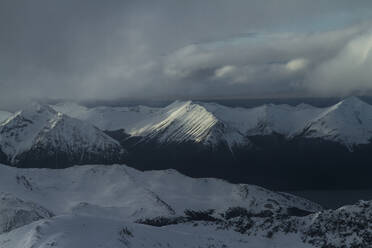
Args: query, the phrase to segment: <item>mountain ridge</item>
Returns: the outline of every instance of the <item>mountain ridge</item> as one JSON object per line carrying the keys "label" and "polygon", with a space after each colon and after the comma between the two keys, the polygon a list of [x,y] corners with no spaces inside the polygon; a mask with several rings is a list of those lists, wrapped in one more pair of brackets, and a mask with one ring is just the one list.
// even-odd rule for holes
{"label": "mountain ridge", "polygon": [[[118,142],[105,134],[97,128],[85,122],[75,119],[56,111],[47,105],[33,104],[27,108],[17,112],[8,118],[7,120],[0,124],[0,149],[7,157],[8,162],[14,165],[22,163],[26,160],[28,164],[32,159],[40,159],[43,157],[49,160],[58,155],[60,160],[64,160],[63,156],[73,157],[74,162],[79,163],[79,157],[84,161],[88,161],[91,156],[103,157],[107,152],[107,157],[112,156],[121,156],[124,152]],[[37,153],[39,157],[35,157]]]}
{"label": "mountain ridge", "polygon": [[329,247],[371,247],[371,224],[368,220],[372,217],[372,201],[363,201],[334,210],[325,210],[317,204],[289,194],[271,191],[254,185],[231,184],[221,180],[209,178],[199,179],[190,178],[172,170],[142,172],[123,165],[92,165],[76,166],[61,170],[43,169],[23,169],[0,165],[0,187],[4,193],[0,193],[1,210],[0,221],[0,246],[6,248],[54,247],[58,248],[103,247],[111,248],[132,247],[178,247],[182,245],[186,247],[221,247],[247,247],[248,244],[258,248],[271,247],[306,248]]}
{"label": "mountain ridge", "polygon": [[[103,130],[112,131],[122,129],[130,136],[138,136],[158,139],[160,143],[190,141],[214,145],[222,140],[228,144],[247,145],[250,135],[269,135],[276,133],[284,136],[288,139],[301,135],[311,138],[322,138],[337,142],[349,147],[356,145],[369,143],[369,138],[372,138],[372,128],[363,125],[364,133],[353,132],[354,128],[352,123],[348,126],[341,126],[337,122],[333,132],[339,131],[330,136],[330,131],[323,125],[317,125],[317,122],[325,122],[330,121],[329,125],[335,124],[326,116],[333,115],[337,118],[351,119],[360,124],[359,115],[353,115],[353,111],[346,109],[363,107],[365,112],[361,113],[369,123],[372,115],[372,107],[355,97],[350,97],[330,107],[320,108],[305,104],[300,104],[296,106],[267,104],[252,108],[228,107],[214,103],[210,103],[186,101],[176,101],[164,108],[148,108],[151,115],[140,109],[135,110],[142,116],[138,121],[134,120],[131,124],[125,124],[131,117],[122,112],[123,125],[117,124],[115,128],[101,123],[93,116],[89,118],[82,117],[86,111],[95,112],[104,107],[85,109],[81,113],[75,112],[73,116],[90,122]],[[221,139],[209,136],[210,132],[219,123],[221,129],[226,129],[220,135]],[[72,113],[62,104],[53,107],[67,114]],[[119,109],[114,107],[106,108],[110,110]],[[129,113],[131,108],[127,108]]]}
{"label": "mountain ridge", "polygon": [[[103,107],[89,108],[71,103],[61,103],[51,107],[55,109],[51,118],[35,111],[33,113],[42,123],[34,133],[30,127],[29,119],[18,116],[19,124],[11,118],[2,123],[4,133],[0,135],[1,152],[0,158],[3,163],[21,167],[40,167],[55,168],[68,167],[74,164],[125,163],[139,170],[166,169],[172,168],[192,177],[215,177],[238,183],[250,183],[281,190],[338,189],[345,186],[345,181],[350,190],[372,187],[367,175],[372,173],[369,165],[371,161],[370,156],[372,129],[372,107],[356,98],[349,98],[325,109],[302,104],[296,106],[268,104],[253,108],[232,108],[213,103],[204,103],[188,101],[177,101],[164,108],[151,108],[143,106],[131,107]],[[27,134],[32,134],[29,143],[17,141],[9,128],[11,123],[15,125],[19,137],[24,141],[23,129],[28,130]],[[106,140],[110,144],[107,152],[101,152],[106,146],[101,149],[96,144],[106,144]],[[58,122],[58,116],[66,121]],[[71,140],[77,141],[69,145]],[[307,173],[299,173],[302,169]],[[318,181],[314,186],[313,180]]]}

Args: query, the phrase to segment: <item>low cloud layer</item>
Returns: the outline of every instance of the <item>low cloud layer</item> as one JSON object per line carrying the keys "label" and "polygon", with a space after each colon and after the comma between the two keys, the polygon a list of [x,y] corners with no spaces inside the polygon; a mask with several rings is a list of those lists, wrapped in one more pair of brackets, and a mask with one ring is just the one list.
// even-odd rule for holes
{"label": "low cloud layer", "polygon": [[0,106],[9,106],[15,103],[35,98],[63,98],[76,100],[130,98],[186,98],[239,96],[245,97],[284,96],[343,96],[351,94],[369,94],[372,89],[372,28],[372,1],[301,1],[287,0],[279,1],[221,1],[120,1],[78,0],[52,1],[48,0],[24,1],[3,0],[0,5]]}
{"label": "low cloud layer", "polygon": [[372,52],[370,52],[372,44],[372,32],[366,24],[361,24],[343,29],[312,33],[270,33],[260,34],[244,37],[231,38],[225,41],[189,45],[177,50],[168,56],[164,62],[164,74],[169,78],[187,85],[202,84],[208,86],[206,90],[213,90],[215,95],[220,88],[220,95],[227,94],[253,97],[262,95],[313,96],[344,96],[350,94],[359,94],[368,93],[372,88],[372,75],[371,66]]}

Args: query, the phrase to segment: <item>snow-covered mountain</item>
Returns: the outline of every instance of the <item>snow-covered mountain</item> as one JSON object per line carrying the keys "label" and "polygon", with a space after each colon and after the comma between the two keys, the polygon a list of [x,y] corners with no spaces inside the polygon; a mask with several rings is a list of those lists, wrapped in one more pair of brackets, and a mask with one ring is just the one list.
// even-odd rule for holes
{"label": "snow-covered mountain", "polygon": [[211,145],[219,142],[236,143],[245,143],[244,135],[238,130],[225,124],[205,108],[205,106],[188,101],[185,102],[177,101],[172,104],[164,108],[151,108],[142,106],[134,107],[120,107],[116,108],[104,107],[99,107],[90,109],[71,103],[62,103],[52,106],[57,110],[79,119],[88,121],[102,129],[112,131],[123,129],[128,135],[143,137],[147,139],[155,139],[161,142],[171,142],[180,143],[189,141]]}
{"label": "snow-covered mountain", "polygon": [[[302,104],[296,106],[268,104],[252,108],[234,108],[212,103],[185,101],[177,101],[163,108],[149,108],[145,107],[127,108],[106,107],[88,108],[70,103],[60,103],[53,108],[79,119],[90,122],[118,141],[129,152],[124,163],[141,170],[174,168],[187,175],[195,177],[204,177],[208,176],[226,179],[232,182],[257,184],[270,188],[283,190],[341,188],[348,182],[348,188],[359,188],[372,187],[367,175],[372,174],[370,151],[372,147],[372,106],[355,97],[349,97],[332,106],[320,108]],[[307,173],[300,173],[303,169]],[[314,184],[315,179],[318,183]]]}
{"label": "snow-covered mountain", "polygon": [[338,142],[350,146],[361,144],[366,144],[370,142],[372,137],[372,106],[355,97],[350,97],[328,108],[327,108],[314,118],[310,119],[302,130],[304,136],[311,137],[321,138]]}
{"label": "snow-covered mountain", "polygon": [[[366,177],[371,172],[369,168],[372,131],[372,107],[355,97],[350,97],[330,107],[318,108],[304,104],[296,106],[269,104],[253,108],[232,108],[217,104],[186,101],[177,101],[163,108],[135,107],[101,107],[89,108],[72,103],[62,103],[52,106],[33,107],[16,113],[0,124],[0,162],[20,166],[57,168],[70,166],[74,164],[125,163],[140,170],[163,169],[173,168],[187,175],[195,177],[216,177],[239,183],[252,183],[275,189],[312,189],[339,188],[347,182],[350,188],[371,187],[372,183]],[[305,174],[295,172],[303,169],[308,171]],[[317,185],[312,184],[313,180],[317,180]],[[333,170],[338,167],[336,175]],[[349,171],[352,164],[354,169]]]}
{"label": "snow-covered mountain", "polygon": [[6,162],[15,165],[25,162],[29,165],[31,162],[38,163],[49,162],[51,166],[56,163],[63,166],[75,163],[87,163],[98,162],[102,163],[113,162],[119,162],[124,153],[119,143],[105,134],[100,130],[89,123],[78,120],[56,111],[49,106],[37,104],[32,104],[27,108],[14,114],[0,124],[0,150],[6,157]]}
{"label": "snow-covered mountain", "polygon": [[78,166],[60,170],[42,169],[19,169],[0,165],[0,187],[1,191],[0,222],[6,225],[9,219],[14,224],[0,232],[0,248],[39,248],[54,247],[58,248],[103,247],[111,248],[134,247],[252,247],[260,248],[273,247],[305,248],[316,247],[368,247],[372,246],[371,235],[372,202],[362,202],[335,210],[323,210],[319,205],[298,197],[284,193],[273,192],[257,186],[240,184],[230,184],[224,181],[215,179],[191,179],[172,170],[140,172],[124,165],[105,166],[101,165]]}
{"label": "snow-covered mountain", "polygon": [[88,121],[103,130],[113,131],[123,129],[128,135],[143,137],[147,139],[155,139],[162,143],[179,143],[191,141],[197,143],[212,145],[224,142],[230,146],[235,145],[245,145],[250,144],[250,136],[278,134],[290,139],[300,136],[306,138],[319,138],[336,142],[351,148],[353,145],[368,144],[372,136],[372,106],[355,97],[350,97],[330,107],[319,108],[304,104],[296,106],[270,104],[252,108],[234,108],[223,106],[218,104],[186,101],[177,101],[164,108],[132,107],[104,107],[88,108],[71,103],[61,103],[52,107],[57,110],[78,119]]}

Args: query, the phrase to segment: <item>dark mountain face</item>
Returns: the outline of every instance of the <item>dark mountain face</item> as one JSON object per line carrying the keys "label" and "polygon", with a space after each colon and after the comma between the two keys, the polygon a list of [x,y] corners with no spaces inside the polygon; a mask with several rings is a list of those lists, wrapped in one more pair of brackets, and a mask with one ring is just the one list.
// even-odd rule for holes
{"label": "dark mountain face", "polygon": [[338,143],[321,139],[299,137],[289,140],[278,134],[249,137],[253,144],[249,146],[236,146],[230,149],[227,144],[222,143],[213,147],[191,142],[185,143],[160,143],[155,140],[148,140],[138,137],[130,137],[122,134],[110,132],[109,135],[119,140],[128,153],[126,160],[128,165],[141,170],[152,170],[172,168],[192,177],[217,177],[236,183],[245,183],[261,185],[276,190],[336,189],[349,189],[372,188],[372,183],[369,179],[372,172],[370,152],[372,148],[372,144],[355,146],[352,151]]}
{"label": "dark mountain face", "polygon": [[321,139],[297,137],[290,140],[279,134],[250,136],[251,145],[231,147],[222,142],[213,146],[207,146],[200,143],[191,142],[175,143],[161,143],[154,139],[146,139],[142,137],[131,137],[122,130],[105,132],[111,137],[118,140],[127,153],[123,153],[121,148],[117,145],[100,152],[95,151],[91,153],[87,150],[79,149],[72,151],[67,151],[56,149],[51,146],[37,146],[28,151],[23,153],[16,157],[15,162],[10,161],[4,153],[0,151],[0,162],[19,167],[54,168],[63,168],[80,164],[103,164],[124,163],[132,167],[142,170],[175,169],[184,174],[194,177],[214,177],[224,179],[231,182],[255,184],[277,190],[341,189],[363,189],[372,187],[372,183],[369,178],[372,173],[370,150],[372,150],[372,144],[354,146],[352,151],[338,143]]}
{"label": "dark mountain face", "polygon": [[123,153],[122,150],[113,147],[112,149],[108,149],[100,153],[96,153],[84,152],[83,150],[79,150],[72,152],[67,152],[52,148],[33,148],[28,151],[23,153],[16,157],[16,161],[10,161],[5,154],[0,152],[0,164],[7,164],[15,167],[24,168],[45,168],[58,169],[70,167],[75,165],[96,164],[123,164],[126,160],[126,153]]}
{"label": "dark mountain face", "polygon": [[[279,134],[260,136],[251,136],[250,139],[253,145],[247,146],[237,146],[230,148],[227,144],[221,143],[215,146],[206,146],[199,143],[190,142],[180,143],[160,143],[155,140],[149,140],[139,137],[130,137],[122,131],[105,132],[115,139],[119,140],[122,146],[128,152],[123,154],[121,149],[114,147],[98,153],[92,153],[82,150],[67,152],[57,150],[52,147],[37,147],[19,155],[13,165],[19,167],[54,168],[63,168],[79,164],[102,164],[125,163],[132,167],[142,170],[175,169],[184,174],[194,177],[217,177],[231,182],[255,184],[277,190],[341,189],[357,189],[372,188],[372,183],[369,179],[372,172],[370,151],[372,150],[372,144],[355,146],[351,152],[344,146],[337,143],[320,139],[312,139],[299,137],[289,140]],[[5,154],[0,152],[0,163],[11,164]]]}
{"label": "dark mountain face", "polygon": [[8,162],[8,160],[6,154],[4,153],[0,150],[0,163],[7,164]]}
{"label": "dark mountain face", "polygon": [[121,152],[123,151],[117,147],[108,148],[99,152],[90,152],[83,149],[78,149],[74,151],[68,152],[60,150],[53,148],[45,148],[37,147],[23,153],[16,157],[17,162],[13,163],[14,166],[22,168],[53,168],[57,169],[70,167],[75,165],[94,164],[109,164],[122,163],[125,159],[125,153]]}

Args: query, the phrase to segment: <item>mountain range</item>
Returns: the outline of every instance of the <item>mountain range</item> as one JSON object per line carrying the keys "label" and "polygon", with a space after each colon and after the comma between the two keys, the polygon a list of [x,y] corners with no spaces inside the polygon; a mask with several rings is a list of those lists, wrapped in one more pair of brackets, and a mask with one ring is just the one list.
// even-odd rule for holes
{"label": "mountain range", "polygon": [[52,105],[32,104],[15,113],[0,111],[0,160],[5,164],[0,164],[0,248],[73,248],[176,247],[211,248],[248,247],[263,248],[272,247],[307,248],[372,247],[372,201],[362,201],[336,209],[325,209],[317,203],[277,190],[270,190],[253,184],[268,186],[272,189],[308,189],[345,186],[370,187],[370,163],[372,107],[353,96],[325,109],[303,104],[297,106],[269,104],[253,108],[232,108],[212,103],[177,101],[163,108],[137,107],[87,107],[69,102]]}
{"label": "mountain range", "polygon": [[369,155],[372,135],[372,106],[355,97],[349,97],[332,106],[320,108],[302,104],[296,106],[268,104],[252,108],[233,108],[213,103],[186,101],[177,101],[163,108],[153,108],[144,106],[126,107],[96,107],[90,108],[71,102],[62,102],[52,106],[35,104],[16,113],[0,112],[0,162],[20,167],[34,167],[63,168],[78,164],[104,163],[102,164],[125,163],[140,170],[163,169],[172,168],[192,177],[218,177],[237,183],[252,183],[275,189],[338,188],[345,184],[359,189],[372,186],[367,177],[372,170],[368,165],[372,162]]}
{"label": "mountain range", "polygon": [[161,143],[180,143],[189,141],[214,146],[221,142],[231,147],[250,143],[249,136],[278,134],[283,135],[289,140],[299,136],[309,138],[320,138],[340,143],[351,149],[355,146],[369,143],[372,136],[372,106],[355,97],[349,97],[332,106],[324,108],[319,108],[304,104],[296,105],[298,106],[268,104],[253,108],[233,108],[213,103],[209,103],[186,101],[177,101],[163,108],[151,108],[142,106],[134,107],[105,107],[87,108],[70,102],[57,104],[53,108],[72,117],[87,121],[106,131],[124,130],[130,136],[137,136],[149,139],[156,139]]}

